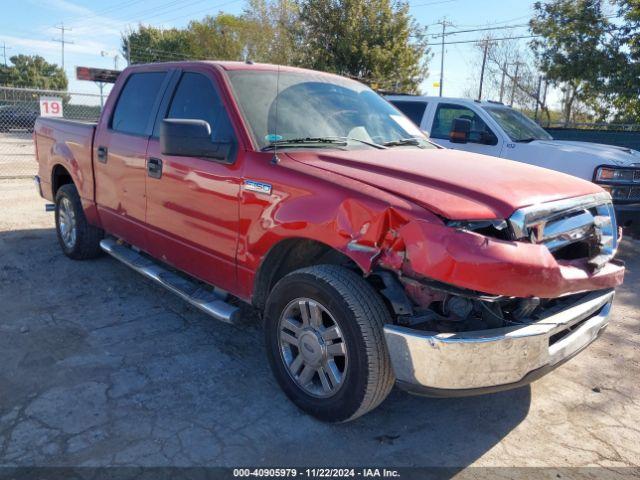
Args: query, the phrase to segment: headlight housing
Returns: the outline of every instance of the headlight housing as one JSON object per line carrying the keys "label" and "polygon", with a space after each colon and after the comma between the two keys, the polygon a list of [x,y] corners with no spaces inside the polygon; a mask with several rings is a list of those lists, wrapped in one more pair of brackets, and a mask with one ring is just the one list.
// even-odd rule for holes
{"label": "headlight housing", "polygon": [[613,200],[632,200],[636,201],[640,200],[640,168],[628,167],[624,167],[602,166],[597,168],[594,173],[594,182],[600,185],[604,189],[609,192]]}
{"label": "headlight housing", "polygon": [[449,220],[445,222],[446,225],[452,228],[469,231],[477,233],[494,238],[507,240],[511,240],[511,233],[506,220],[499,219],[501,220],[475,220],[471,221],[459,220]]}

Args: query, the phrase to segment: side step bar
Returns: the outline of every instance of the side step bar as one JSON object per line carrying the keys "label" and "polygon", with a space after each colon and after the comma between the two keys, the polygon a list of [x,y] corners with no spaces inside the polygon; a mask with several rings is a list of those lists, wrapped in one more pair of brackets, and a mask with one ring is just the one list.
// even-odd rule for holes
{"label": "side step bar", "polygon": [[143,256],[127,246],[119,244],[112,237],[100,241],[100,247],[107,253],[143,275],[171,291],[202,311],[219,320],[229,323],[238,323],[240,316],[240,309],[226,302],[227,295],[205,288],[199,283],[176,274],[147,257]]}

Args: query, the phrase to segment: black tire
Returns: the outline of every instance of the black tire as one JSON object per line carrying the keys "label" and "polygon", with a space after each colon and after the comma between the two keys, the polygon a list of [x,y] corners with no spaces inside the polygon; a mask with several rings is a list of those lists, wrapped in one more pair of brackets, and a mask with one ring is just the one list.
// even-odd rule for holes
{"label": "black tire", "polygon": [[[56,231],[59,243],[65,255],[75,260],[82,260],[95,258],[101,254],[100,242],[104,237],[104,231],[89,224],[84,213],[79,195],[75,185],[71,184],[65,184],[60,187],[56,194],[55,204],[56,206],[55,211]],[[71,244],[65,243],[61,229],[61,206],[65,200],[69,202],[71,208],[75,219],[75,241]]]}
{"label": "black tire", "polygon": [[[343,422],[353,420],[378,406],[388,395],[394,385],[394,378],[382,326],[391,321],[390,314],[379,294],[359,275],[342,267],[331,265],[320,265],[294,271],[279,281],[269,295],[265,309],[265,335],[268,358],[276,379],[287,396],[303,411],[323,421],[332,422]],[[343,334],[349,368],[345,370],[343,382],[335,394],[327,398],[319,398],[308,393],[298,385],[291,375],[284,359],[279,341],[280,331],[279,326],[280,318],[292,301],[299,298],[308,298],[321,304],[337,323]]]}

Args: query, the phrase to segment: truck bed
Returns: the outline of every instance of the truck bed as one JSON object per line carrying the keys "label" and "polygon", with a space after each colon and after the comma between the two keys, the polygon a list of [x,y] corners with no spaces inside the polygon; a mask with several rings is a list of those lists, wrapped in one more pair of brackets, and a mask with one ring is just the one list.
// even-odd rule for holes
{"label": "truck bed", "polygon": [[34,136],[38,166],[38,175],[40,180],[42,195],[48,200],[53,201],[52,184],[53,173],[58,165],[64,167],[72,176],[78,180],[76,185],[82,199],[93,201],[94,190],[92,158],[93,139],[97,123],[86,122],[64,119],[39,117],[35,122]]}

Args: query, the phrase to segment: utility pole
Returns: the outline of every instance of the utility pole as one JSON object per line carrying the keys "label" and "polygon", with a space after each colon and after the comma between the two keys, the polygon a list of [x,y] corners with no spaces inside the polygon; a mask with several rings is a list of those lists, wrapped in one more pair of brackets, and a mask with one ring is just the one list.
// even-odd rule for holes
{"label": "utility pole", "polygon": [[483,52],[483,58],[481,70],[480,83],[479,88],[478,99],[480,102],[482,98],[483,84],[484,76],[486,63],[488,52],[489,45],[490,43],[488,39],[485,39],[483,43],[484,43]]}
{"label": "utility pole", "polygon": [[7,56],[6,51],[7,49],[11,49],[11,47],[7,47],[5,42],[3,42],[2,46],[3,50],[4,64],[5,67],[7,67]]}
{"label": "utility pole", "polygon": [[55,28],[61,31],[61,35],[60,38],[54,38],[53,41],[60,42],[61,46],[61,67],[63,71],[65,68],[65,44],[72,44],[75,42],[65,40],[65,31],[71,31],[72,29],[65,27],[62,21],[60,25],[56,25]]}
{"label": "utility pole", "polygon": [[437,22],[442,25],[441,48],[441,67],[440,71],[439,92],[439,96],[442,97],[443,91],[444,68],[445,46],[446,27],[452,25],[446,21],[445,17],[441,22]]}

